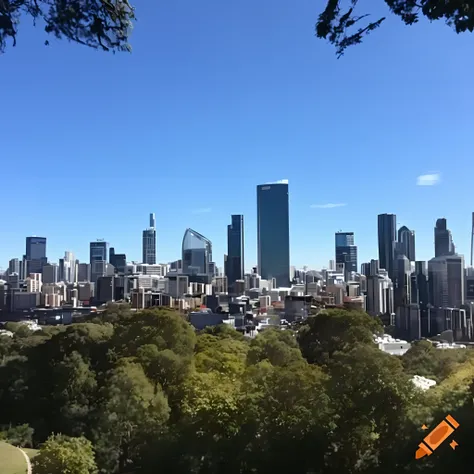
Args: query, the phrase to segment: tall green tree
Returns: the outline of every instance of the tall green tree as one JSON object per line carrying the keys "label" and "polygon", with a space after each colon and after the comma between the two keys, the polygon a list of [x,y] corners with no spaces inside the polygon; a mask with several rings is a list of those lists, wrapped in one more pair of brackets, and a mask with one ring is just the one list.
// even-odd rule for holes
{"label": "tall green tree", "polygon": [[[326,39],[335,46],[338,57],[342,56],[348,47],[361,43],[366,36],[382,25],[387,18],[383,15],[373,21],[369,21],[370,12],[369,8],[374,8],[374,4],[382,5],[382,1],[365,3],[366,10],[357,11],[359,0],[351,0],[347,2],[340,0],[326,0],[326,6],[324,10],[319,16],[316,26],[316,33],[317,37]],[[412,25],[416,23],[422,18],[432,21],[442,20],[457,33],[472,32],[474,28],[474,0],[384,0],[383,2],[391,14],[397,16],[407,25]]]}
{"label": "tall green tree", "polygon": [[109,373],[101,392],[101,397],[97,413],[98,422],[95,434],[96,444],[100,463],[108,472],[123,471],[126,467],[133,466],[137,461],[140,450],[147,437],[154,433],[158,433],[169,418],[169,408],[166,398],[161,389],[157,390],[156,386],[150,382],[139,364],[123,361]]}
{"label": "tall green tree", "polygon": [[34,458],[33,465],[34,474],[97,474],[98,470],[94,458],[94,453],[92,445],[86,438],[71,438],[61,435],[52,435],[41,447],[39,454]]}
{"label": "tall green tree", "polygon": [[374,335],[383,329],[379,321],[371,317],[366,313],[359,311],[337,310],[325,310],[314,316],[308,318],[305,324],[299,329],[297,338],[303,355],[309,362],[324,365],[328,364],[335,353],[341,351],[346,352],[352,349],[356,344],[374,344]]}

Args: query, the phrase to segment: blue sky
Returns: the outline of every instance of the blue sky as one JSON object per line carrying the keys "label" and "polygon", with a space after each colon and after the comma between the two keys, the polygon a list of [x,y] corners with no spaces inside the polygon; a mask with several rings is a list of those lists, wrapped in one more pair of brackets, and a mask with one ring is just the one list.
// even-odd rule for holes
{"label": "blue sky", "polygon": [[[148,212],[157,213],[158,259],[161,263],[179,258],[181,239],[188,226],[212,239],[215,259],[220,266],[226,249],[226,228],[232,213],[245,214],[247,269],[256,263],[256,184],[288,178],[290,186],[291,264],[319,268],[334,256],[334,231],[354,231],[360,262],[377,257],[377,213],[396,213],[400,224],[416,230],[418,259],[433,257],[433,228],[437,217],[446,217],[459,251],[468,257],[471,213],[473,118],[474,35],[457,35],[442,24],[423,23],[410,28],[393,19],[338,61],[331,46],[313,36],[314,24],[324,2],[312,0],[222,1],[218,0],[158,2],[136,0],[138,22],[132,37],[133,54],[107,54],[49,37],[50,47],[44,47],[45,32],[23,21],[17,45],[0,58],[3,91],[1,129],[2,224],[0,228],[0,267],[6,267],[9,258],[22,256],[27,235],[47,236],[49,258],[55,260],[70,249],[82,260],[88,260],[88,242],[103,237],[132,260],[141,258],[141,232],[148,224]],[[435,186],[417,186],[417,176],[438,173],[441,179]],[[346,204],[338,207],[313,207],[328,204]]]}

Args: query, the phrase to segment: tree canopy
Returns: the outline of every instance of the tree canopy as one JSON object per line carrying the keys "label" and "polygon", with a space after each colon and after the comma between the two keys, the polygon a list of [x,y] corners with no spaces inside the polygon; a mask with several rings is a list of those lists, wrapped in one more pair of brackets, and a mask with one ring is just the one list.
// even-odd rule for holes
{"label": "tree canopy", "polygon": [[39,454],[34,460],[34,470],[35,474],[97,474],[98,470],[94,458],[94,454],[92,444],[86,438],[72,438],[61,435],[52,435],[42,446]]}
{"label": "tree canopy", "polygon": [[[370,11],[357,11],[359,0],[352,0],[345,2],[341,0],[326,0],[326,7],[320,15],[316,24],[316,37],[326,39],[336,47],[336,53],[338,57],[342,56],[348,47],[361,43],[365,36],[369,34],[382,25],[386,17],[377,18],[373,21],[369,21]],[[397,16],[407,25],[412,25],[418,22],[422,17],[431,21],[442,20],[457,33],[472,32],[474,28],[474,0],[383,0],[391,13]],[[367,1],[365,5],[368,10],[375,2]]]}
{"label": "tree canopy", "polygon": [[134,9],[126,0],[65,0],[61,1],[37,0],[0,0],[0,53],[4,52],[9,39],[15,47],[20,26],[20,20],[31,17],[34,22],[42,25],[46,33],[51,34],[60,39],[64,38],[74,42],[105,51],[130,51],[128,40],[132,27],[132,23],[135,18]]}
{"label": "tree canopy", "polygon": [[[381,330],[379,322],[362,312],[348,309],[324,310],[309,318],[296,330],[267,329],[252,339],[225,325],[196,332],[181,315],[169,310],[155,309],[132,313],[126,305],[119,308],[111,306],[105,313],[84,323],[54,329],[46,328],[43,335],[16,332],[12,338],[0,338],[0,437],[24,446],[41,448],[33,472],[87,474],[99,472],[114,474],[151,474],[171,472],[179,474],[251,474],[288,471],[297,474],[389,474],[393,472],[443,474],[449,469],[464,473],[474,444],[474,359],[471,350],[440,351],[424,341],[415,344],[402,358],[385,354],[374,344],[373,335]],[[423,437],[422,424],[433,427],[449,413],[459,422],[459,451],[444,450],[421,463],[414,460],[414,451]],[[409,381],[415,373],[436,379],[438,385],[423,393]]]}

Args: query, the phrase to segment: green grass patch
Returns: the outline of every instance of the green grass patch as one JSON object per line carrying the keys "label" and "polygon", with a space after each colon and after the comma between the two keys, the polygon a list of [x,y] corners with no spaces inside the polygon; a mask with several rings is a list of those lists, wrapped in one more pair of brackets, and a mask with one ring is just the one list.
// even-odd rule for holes
{"label": "green grass patch", "polygon": [[26,474],[27,468],[26,462],[24,457],[20,450],[13,446],[3,442],[0,442],[0,470],[1,474]]}
{"label": "green grass patch", "polygon": [[38,449],[24,448],[23,449],[30,459],[31,461],[38,453],[39,455],[39,451]]}

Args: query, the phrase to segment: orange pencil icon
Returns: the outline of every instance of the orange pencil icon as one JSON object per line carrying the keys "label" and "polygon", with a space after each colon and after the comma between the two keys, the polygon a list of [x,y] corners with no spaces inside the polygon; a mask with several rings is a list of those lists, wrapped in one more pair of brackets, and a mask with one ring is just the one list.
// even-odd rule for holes
{"label": "orange pencil icon", "polygon": [[[429,456],[459,427],[459,423],[449,414],[445,419],[434,428],[424,439],[419,445],[419,449],[415,452],[415,459],[419,459],[425,456]],[[453,441],[450,446],[454,449],[457,443]]]}

